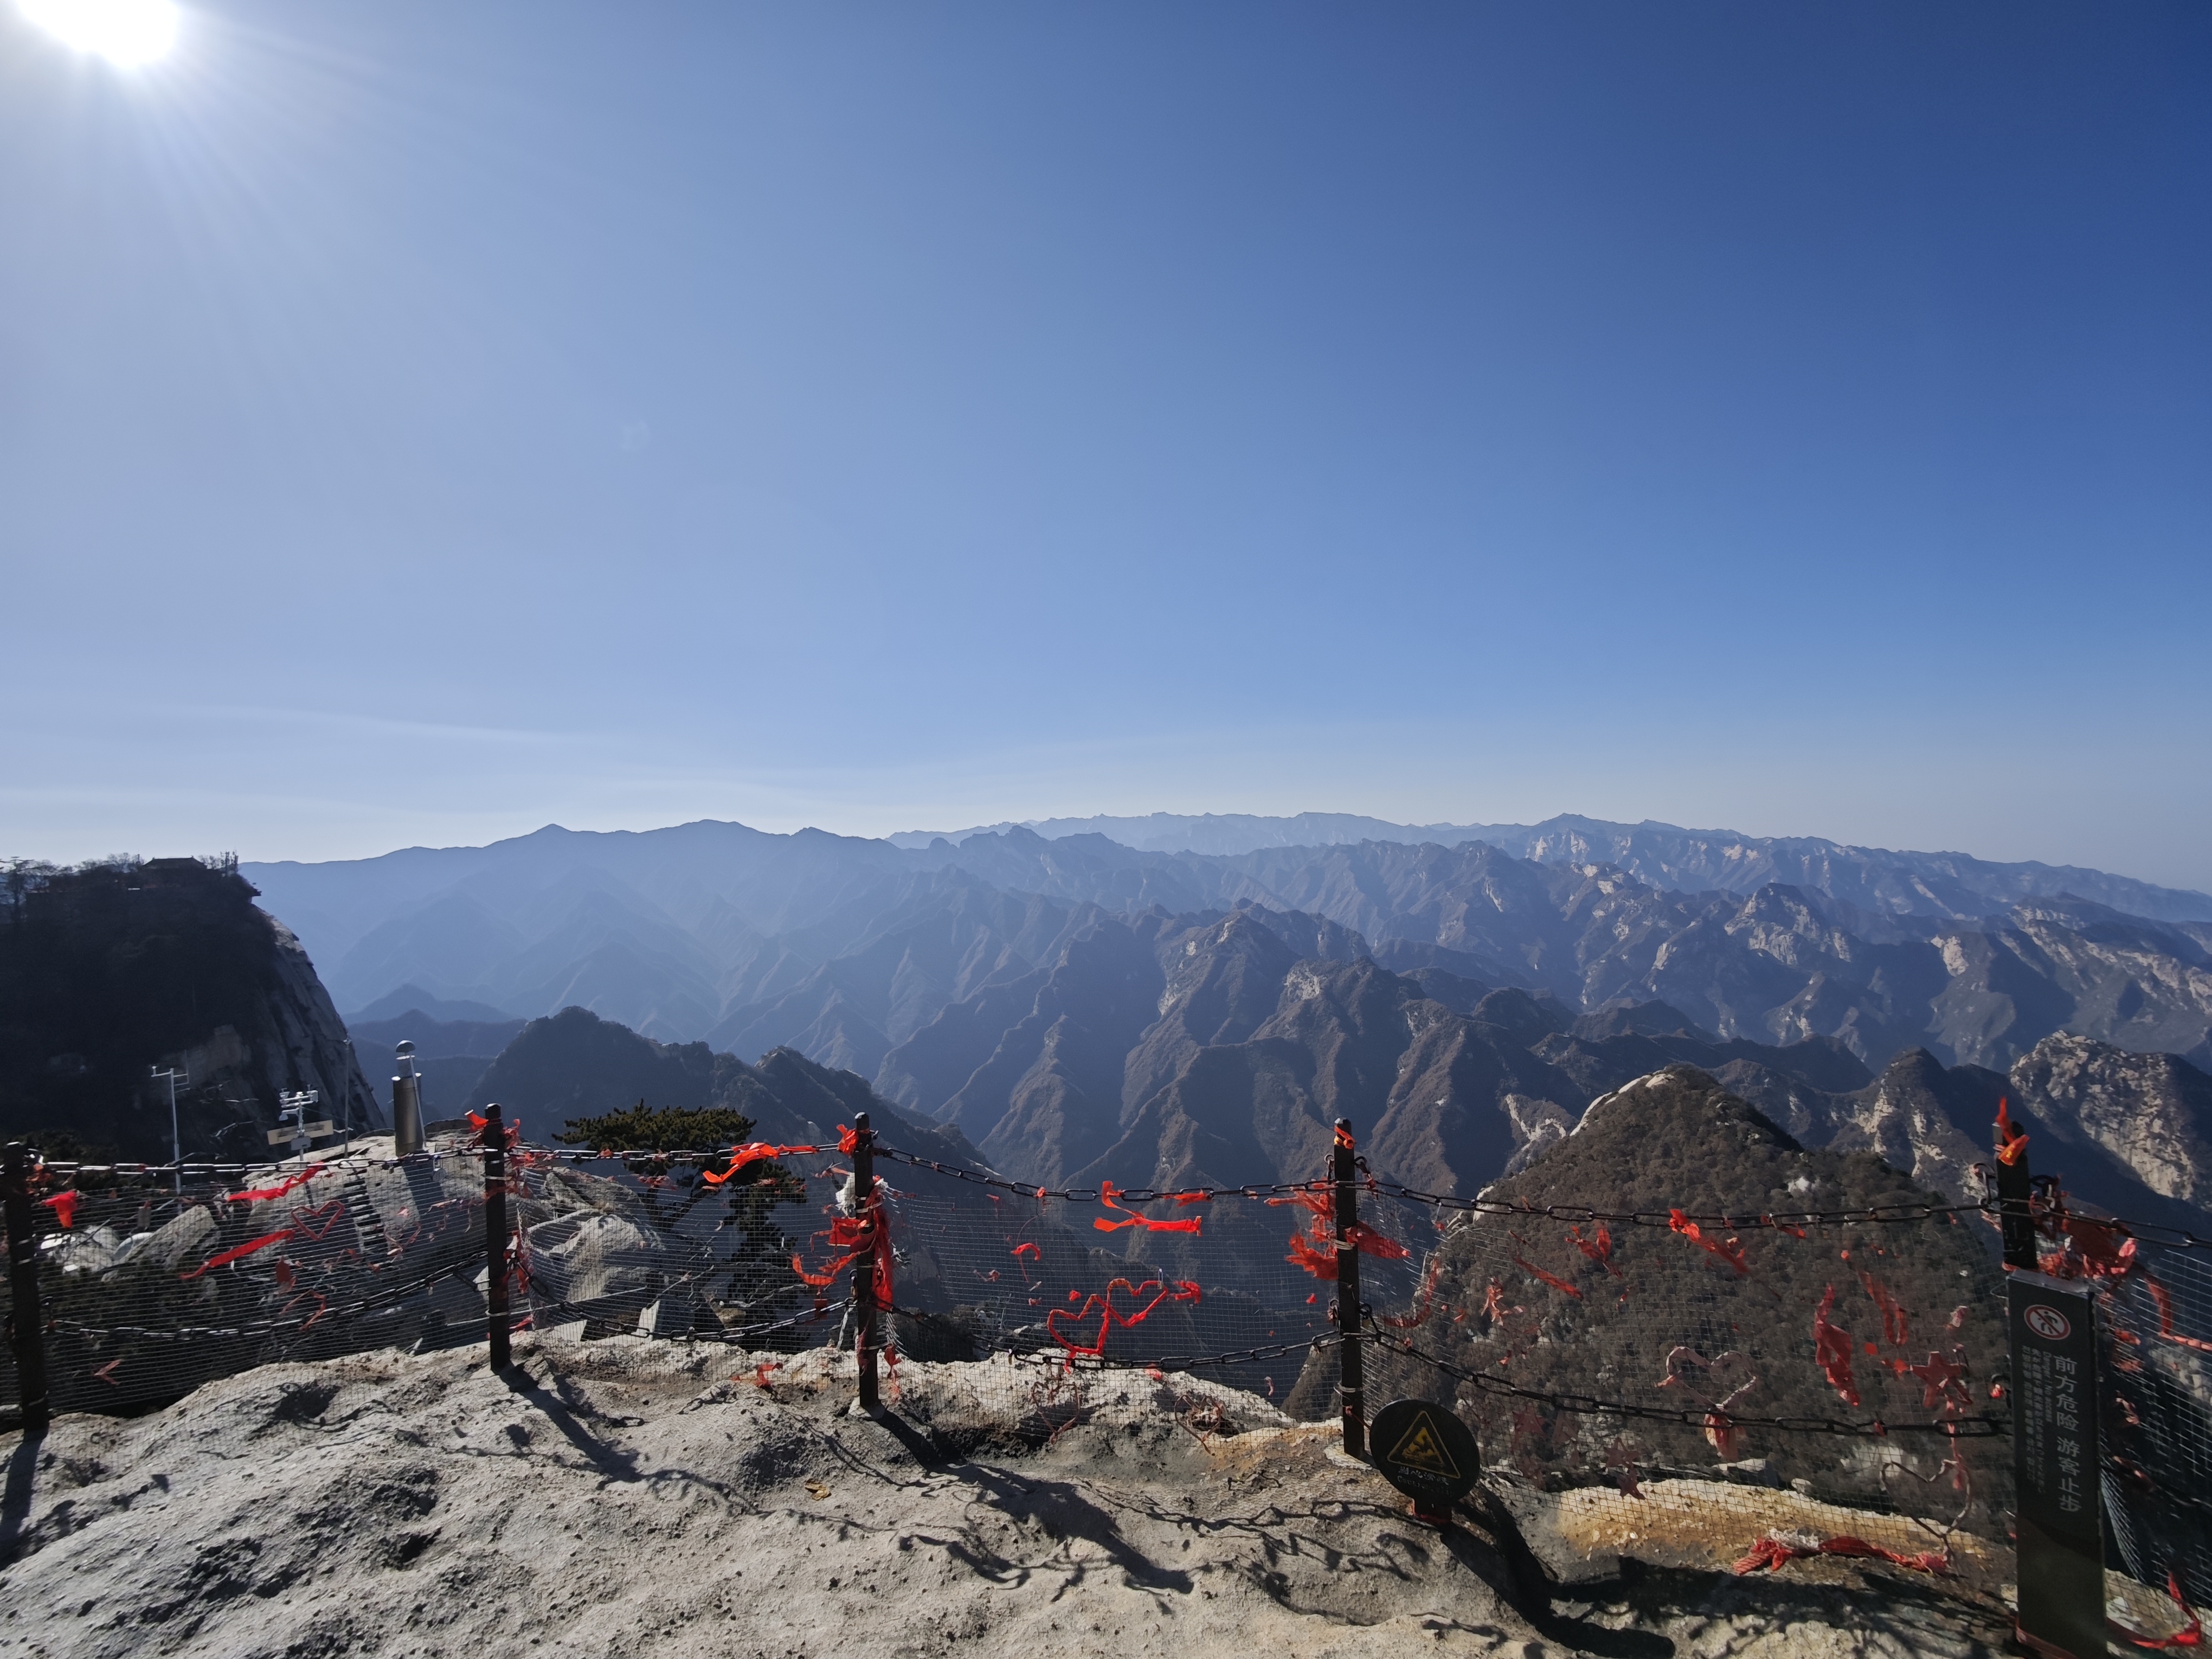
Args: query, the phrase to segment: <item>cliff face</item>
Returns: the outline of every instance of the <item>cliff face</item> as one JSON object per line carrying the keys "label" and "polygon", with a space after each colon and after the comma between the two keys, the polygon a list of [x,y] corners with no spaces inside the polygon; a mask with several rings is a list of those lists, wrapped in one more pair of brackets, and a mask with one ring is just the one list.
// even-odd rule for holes
{"label": "cliff face", "polygon": [[254,906],[255,889],[231,871],[180,858],[52,874],[15,894],[0,918],[0,1134],[32,1139],[52,1152],[100,1148],[124,1158],[167,1159],[172,1148],[167,1085],[149,1076],[155,1067],[177,1069],[177,1119],[186,1158],[264,1158],[282,1091],[319,1091],[319,1115],[362,1128],[382,1126],[382,1117],[347,1042],[346,1032],[303,949],[288,927]]}
{"label": "cliff face", "polygon": [[2087,1037],[2063,1033],[2045,1038],[2011,1067],[2010,1079],[2020,1096],[2054,1122],[2072,1122],[2081,1136],[2108,1153],[2154,1194],[2203,1207],[2212,1206],[2212,1078],[2178,1054],[2131,1053]]}

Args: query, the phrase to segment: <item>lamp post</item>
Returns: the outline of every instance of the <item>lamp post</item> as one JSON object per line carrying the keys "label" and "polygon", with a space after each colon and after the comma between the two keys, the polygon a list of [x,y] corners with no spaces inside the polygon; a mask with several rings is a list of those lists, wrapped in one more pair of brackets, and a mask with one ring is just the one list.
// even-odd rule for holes
{"label": "lamp post", "polygon": [[175,1192],[181,1194],[181,1146],[176,1097],[176,1084],[181,1077],[189,1084],[188,1073],[180,1072],[175,1068],[149,1068],[151,1075],[155,1080],[166,1080],[172,1117],[173,1153]]}

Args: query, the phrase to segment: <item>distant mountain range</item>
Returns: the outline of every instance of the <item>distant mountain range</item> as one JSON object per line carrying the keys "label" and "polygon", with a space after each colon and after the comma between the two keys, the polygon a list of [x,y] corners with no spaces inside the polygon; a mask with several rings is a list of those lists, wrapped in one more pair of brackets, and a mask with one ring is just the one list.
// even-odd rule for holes
{"label": "distant mountain range", "polygon": [[2135,915],[2168,921],[2212,921],[2212,896],[2156,885],[2078,866],[1990,862],[1956,853],[1920,853],[1850,847],[1817,837],[1758,837],[1723,830],[1687,830],[1651,821],[1632,825],[1563,814],[1537,824],[1399,824],[1358,815],[1310,812],[1285,817],[1168,814],[1009,822],[953,832],[900,832],[886,838],[899,848],[925,849],[941,838],[957,844],[973,836],[1025,830],[1050,840],[1098,835],[1133,850],[1231,856],[1267,848],[1333,847],[1370,841],[1453,847],[1480,841],[1520,858],[1548,864],[1608,864],[1651,885],[1674,890],[1749,893],[1773,882],[1803,886],[1864,908],[1954,918],[1979,916],[2022,900],[2071,896]]}
{"label": "distant mountain range", "polygon": [[[1144,851],[1086,831],[1049,838],[1020,826],[910,848],[810,830],[782,836],[712,822],[641,834],[581,834],[553,828],[483,848],[412,849],[356,863],[246,866],[266,906],[301,936],[338,1003],[365,1026],[405,1012],[516,1018],[581,1006],[654,1038],[755,1055],[781,1046],[877,1081],[890,1096],[931,1112],[950,1103],[1008,1039],[1050,1027],[1049,1002],[1111,949],[1126,957],[1113,1031],[1150,1030],[1146,954],[1237,914],[1282,939],[1293,957],[1446,975],[1485,992],[1506,987],[1552,996],[1568,1016],[1659,1000],[1717,1037],[1776,1046],[1826,1036],[1877,1072],[1899,1053],[1924,1048],[1942,1063],[2004,1068],[2056,1031],[2212,1064],[2212,922],[2150,913],[2212,908],[2212,900],[2089,872],[1559,819],[1528,832],[1529,858],[1479,840],[1454,845],[1376,840],[1223,854]],[[1079,996],[1088,1018],[1106,1018],[1103,989]],[[1772,879],[1786,851],[1794,880]]]}

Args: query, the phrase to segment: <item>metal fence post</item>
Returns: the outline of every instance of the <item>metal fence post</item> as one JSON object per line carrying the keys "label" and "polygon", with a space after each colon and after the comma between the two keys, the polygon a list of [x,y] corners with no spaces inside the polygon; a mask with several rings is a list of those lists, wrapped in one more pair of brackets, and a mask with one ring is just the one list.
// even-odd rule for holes
{"label": "metal fence post", "polygon": [[483,1150],[483,1176],[486,1218],[487,1300],[489,1364],[495,1370],[507,1368],[511,1360],[508,1280],[510,1261],[506,1202],[505,1136],[501,1109],[495,1103],[489,1108],[478,1139]]}
{"label": "metal fence post", "polygon": [[872,1133],[868,1113],[861,1112],[854,1118],[854,1184],[855,1216],[866,1221],[866,1244],[853,1255],[851,1297],[855,1315],[855,1349],[859,1378],[859,1404],[862,1411],[872,1413],[878,1408],[878,1342],[875,1288],[876,1255],[880,1244],[878,1230],[884,1224],[873,1175]]}
{"label": "metal fence post", "polygon": [[12,1298],[12,1343],[15,1359],[23,1431],[27,1435],[43,1431],[50,1422],[50,1405],[44,1342],[44,1322],[38,1281],[37,1247],[33,1232],[33,1210],[29,1190],[30,1167],[27,1149],[21,1141],[7,1144],[0,1167],[0,1209],[3,1209]]}
{"label": "metal fence post", "polygon": [[1356,1148],[1349,1118],[1340,1118],[1335,1121],[1333,1159],[1334,1212],[1336,1220],[1337,1322],[1340,1335],[1342,1443],[1345,1452],[1358,1458],[1366,1456],[1358,1252],[1351,1230],[1358,1224]]}

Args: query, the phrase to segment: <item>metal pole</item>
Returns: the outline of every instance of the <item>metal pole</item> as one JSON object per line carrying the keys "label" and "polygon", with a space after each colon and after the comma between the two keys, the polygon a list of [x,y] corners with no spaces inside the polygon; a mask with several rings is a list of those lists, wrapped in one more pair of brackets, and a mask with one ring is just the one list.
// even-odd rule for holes
{"label": "metal pole", "polygon": [[855,1349],[859,1376],[859,1402],[863,1412],[874,1413],[878,1407],[877,1310],[875,1297],[875,1268],[883,1220],[872,1167],[872,1133],[868,1113],[861,1112],[854,1119],[854,1182],[855,1213],[867,1222],[866,1245],[854,1257],[851,1298],[855,1315]]}
{"label": "metal pole", "polygon": [[486,1216],[487,1297],[489,1364],[495,1370],[507,1368],[511,1359],[508,1289],[509,1261],[504,1160],[505,1136],[501,1107],[495,1103],[487,1109],[487,1118],[479,1137],[483,1152],[483,1172]]}
{"label": "metal pole", "polygon": [[1343,1449],[1349,1455],[1364,1458],[1367,1455],[1364,1396],[1358,1252],[1350,1230],[1358,1223],[1356,1146],[1348,1117],[1336,1120],[1333,1157],[1334,1210],[1337,1229],[1336,1265],[1338,1289],[1336,1315],[1340,1342],[1340,1384]]}
{"label": "metal pole", "polygon": [[7,1144],[0,1167],[0,1210],[3,1210],[12,1299],[12,1329],[23,1431],[27,1435],[44,1431],[50,1421],[50,1403],[44,1346],[44,1323],[38,1279],[37,1248],[33,1233],[33,1207],[30,1198],[28,1150],[21,1141]]}
{"label": "metal pole", "polygon": [[2036,1270],[2039,1265],[2030,1202],[2033,1185],[2026,1151],[2027,1136],[2011,1125],[2008,1114],[2000,1118],[1996,1138],[1996,1178],[2004,1266],[2008,1270]]}
{"label": "metal pole", "polygon": [[344,1152],[349,1154],[351,1133],[350,1125],[350,1109],[353,1098],[350,1086],[356,1063],[353,1043],[349,1037],[341,1041],[345,1062],[343,1077],[337,1081],[342,1093],[341,1123]]}
{"label": "metal pole", "polygon": [[154,1078],[166,1079],[172,1116],[173,1142],[173,1161],[177,1166],[174,1178],[176,1193],[181,1195],[181,1147],[175,1089],[176,1081],[179,1074],[175,1068],[150,1068]]}
{"label": "metal pole", "polygon": [[425,1150],[418,1079],[415,1065],[415,1046],[411,1041],[403,1041],[397,1046],[398,1073],[392,1079],[395,1156],[404,1158]]}

